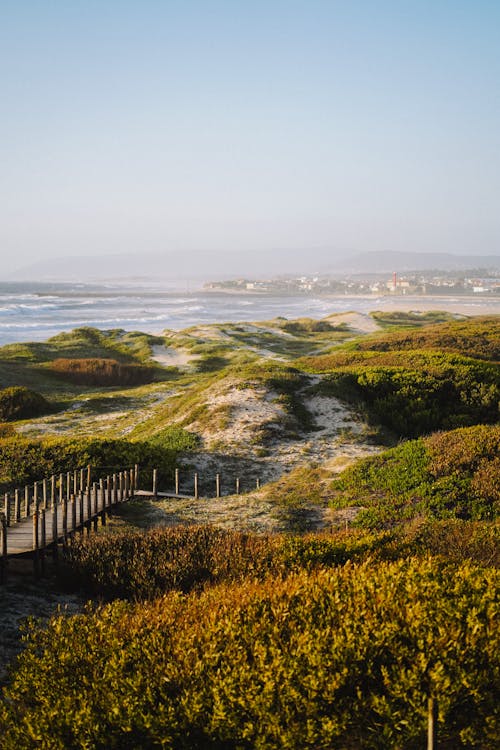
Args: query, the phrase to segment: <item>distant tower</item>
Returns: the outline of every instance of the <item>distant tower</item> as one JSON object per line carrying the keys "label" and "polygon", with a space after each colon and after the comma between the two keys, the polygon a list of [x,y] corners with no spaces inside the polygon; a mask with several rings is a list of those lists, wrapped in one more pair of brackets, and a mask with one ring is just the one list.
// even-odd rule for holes
{"label": "distant tower", "polygon": [[397,272],[393,272],[393,291],[396,291],[397,287]]}

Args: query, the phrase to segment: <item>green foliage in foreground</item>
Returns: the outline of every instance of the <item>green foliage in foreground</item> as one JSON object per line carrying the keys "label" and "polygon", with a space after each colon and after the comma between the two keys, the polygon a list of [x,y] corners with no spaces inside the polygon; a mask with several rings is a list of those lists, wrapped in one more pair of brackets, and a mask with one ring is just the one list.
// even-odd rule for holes
{"label": "green foliage in foreground", "polygon": [[203,526],[162,528],[143,533],[125,532],[108,535],[75,538],[65,555],[67,581],[105,599],[122,598],[141,600],[153,598],[174,590],[186,592],[211,584],[241,580],[245,578],[261,578],[268,574],[283,576],[291,571],[310,570],[320,567],[330,567],[367,560],[394,560],[412,554],[425,555],[432,554],[457,563],[471,560],[481,565],[500,566],[500,525],[455,520],[450,522],[429,522],[390,532],[369,533],[358,530],[300,535],[260,535],[229,531]]}
{"label": "green foliage in foreground", "polygon": [[11,387],[0,390],[0,421],[13,421],[33,418],[50,412],[54,409],[45,398],[40,394],[22,386]]}
{"label": "green foliage in foreground", "polygon": [[4,491],[8,489],[37,481],[55,474],[64,473],[90,464],[94,471],[94,477],[139,464],[142,472],[149,474],[152,468],[159,468],[159,480],[170,478],[174,471],[177,452],[173,449],[145,442],[131,442],[124,439],[67,438],[48,438],[41,440],[35,440],[16,437],[0,438],[0,490]]}
{"label": "green foliage in foreground", "polygon": [[369,527],[388,527],[399,521],[421,516],[470,518],[479,520],[498,518],[500,511],[500,426],[477,425],[406,442],[377,456],[365,459],[346,469],[332,484],[334,495],[332,503],[335,507],[362,506],[367,509],[360,513],[356,522]]}
{"label": "green foliage in foreground", "polygon": [[4,750],[21,750],[40,746],[51,750],[147,748],[296,750],[338,748],[345,750],[415,750],[425,745],[427,697],[438,698],[440,748],[494,750],[500,733],[499,681],[500,665],[498,571],[476,568],[468,564],[457,567],[420,559],[300,573],[287,577],[212,588],[199,595],[186,596],[175,593],[147,604],[135,605],[117,602],[77,616],[52,618],[46,629],[31,628],[25,652],[21,655],[0,703],[0,731]]}

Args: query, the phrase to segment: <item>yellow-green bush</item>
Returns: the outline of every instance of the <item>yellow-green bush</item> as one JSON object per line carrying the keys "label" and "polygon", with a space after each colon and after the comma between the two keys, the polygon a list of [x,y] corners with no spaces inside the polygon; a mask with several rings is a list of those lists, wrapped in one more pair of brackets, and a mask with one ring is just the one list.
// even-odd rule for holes
{"label": "yellow-green bush", "polygon": [[458,568],[419,559],[373,565],[354,565],[233,586],[214,587],[200,595],[186,597],[176,593],[147,604],[130,605],[120,602],[78,616],[53,618],[45,629],[33,628],[0,704],[0,731],[4,750],[41,747],[47,750],[153,748],[287,749],[414,750],[425,745],[427,698],[433,695],[439,702],[438,734],[441,748],[494,750],[499,737],[500,647],[498,625],[498,572],[465,565]]}

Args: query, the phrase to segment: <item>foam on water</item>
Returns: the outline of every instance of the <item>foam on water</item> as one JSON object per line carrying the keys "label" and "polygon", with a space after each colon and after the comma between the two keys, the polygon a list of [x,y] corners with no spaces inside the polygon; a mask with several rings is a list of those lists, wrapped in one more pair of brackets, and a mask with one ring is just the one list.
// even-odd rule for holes
{"label": "foam on water", "polygon": [[321,318],[333,313],[351,310],[364,313],[379,309],[410,309],[435,309],[462,310],[467,314],[500,313],[500,300],[474,299],[467,297],[415,298],[371,297],[318,297],[301,294],[296,296],[260,294],[250,292],[226,293],[164,289],[150,285],[128,285],[116,283],[97,284],[38,284],[32,283],[0,284],[0,344],[33,340],[42,340],[61,332],[84,326],[92,326],[100,329],[113,328],[159,333],[166,329],[178,330],[202,323],[268,320],[278,316],[290,318],[305,317]]}

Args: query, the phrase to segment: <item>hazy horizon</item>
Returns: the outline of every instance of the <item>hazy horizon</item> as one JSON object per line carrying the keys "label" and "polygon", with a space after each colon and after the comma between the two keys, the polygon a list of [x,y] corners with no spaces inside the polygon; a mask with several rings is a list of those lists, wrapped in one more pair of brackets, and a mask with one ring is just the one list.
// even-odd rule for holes
{"label": "hazy horizon", "polygon": [[193,264],[248,266],[284,247],[308,261],[312,248],[327,248],[333,258],[371,251],[441,252],[462,255],[496,255],[500,248],[500,101],[497,94],[500,69],[500,5],[484,0],[474,3],[341,2],[280,0],[244,4],[229,2],[127,2],[52,4],[29,0],[3,8],[0,42],[2,116],[0,120],[0,249],[4,276],[39,260],[140,253],[190,258]]}

